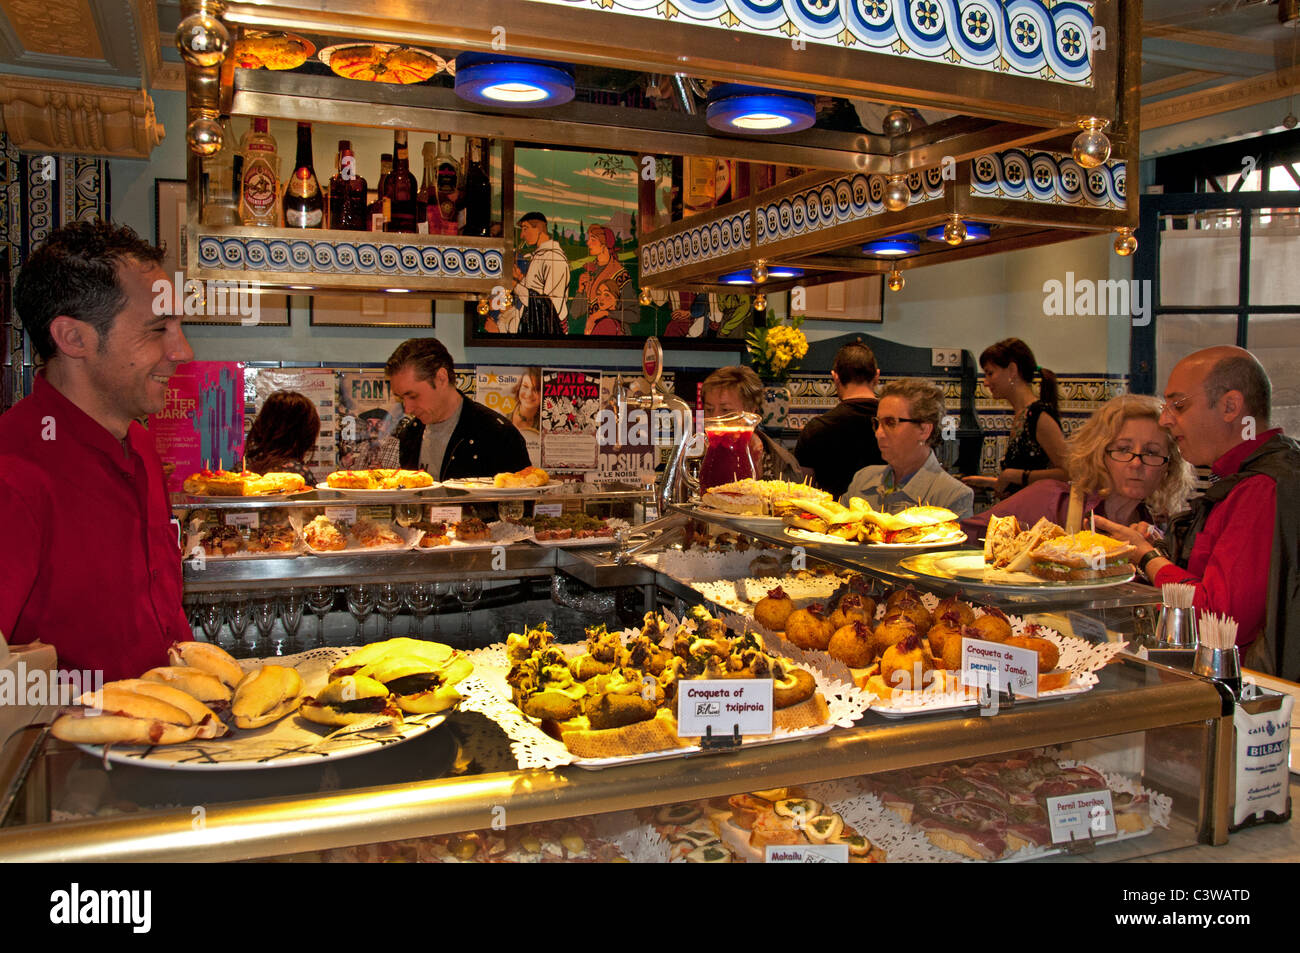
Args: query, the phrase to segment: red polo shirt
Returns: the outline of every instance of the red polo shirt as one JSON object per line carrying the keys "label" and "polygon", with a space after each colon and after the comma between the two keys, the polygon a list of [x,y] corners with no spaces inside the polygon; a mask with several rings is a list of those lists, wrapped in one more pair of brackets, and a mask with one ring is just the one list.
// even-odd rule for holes
{"label": "red polo shirt", "polygon": [[151,667],[166,664],[166,648],[174,641],[193,638],[182,608],[182,577],[178,536],[166,496],[161,465],[148,430],[133,421],[127,435],[128,448],[37,374],[33,393],[0,417],[0,608],[0,631],[16,645],[39,639],[56,647],[61,668],[102,670],[105,681],[137,676]]}
{"label": "red polo shirt", "polygon": [[[1232,616],[1238,623],[1237,645],[1245,647],[1258,637],[1265,623],[1276,506],[1276,482],[1265,474],[1253,474],[1237,483],[1223,500],[1213,507],[1203,528],[1195,538],[1186,569],[1168,563],[1157,572],[1153,584],[1183,583],[1195,585],[1194,606],[1199,610]],[[1211,471],[1221,478],[1237,473],[1248,456],[1282,430],[1278,427],[1238,445],[1213,462]]]}

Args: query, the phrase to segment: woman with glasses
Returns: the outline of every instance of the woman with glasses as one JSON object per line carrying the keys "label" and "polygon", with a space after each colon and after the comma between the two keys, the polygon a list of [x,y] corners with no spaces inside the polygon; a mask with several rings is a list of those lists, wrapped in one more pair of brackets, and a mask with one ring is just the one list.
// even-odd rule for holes
{"label": "woman with glasses", "polygon": [[841,501],[846,506],[852,497],[861,497],[877,510],[893,512],[913,506],[928,505],[948,508],[960,518],[972,515],[974,491],[943,470],[932,449],[940,443],[945,410],[942,391],[938,386],[922,380],[909,379],[888,383],[878,391],[879,404],[872,424],[885,466],[867,466],[855,474]]}
{"label": "woman with glasses", "polygon": [[[1139,524],[1148,538],[1160,535],[1157,526],[1184,509],[1193,486],[1193,471],[1168,433],[1159,425],[1162,403],[1152,396],[1122,395],[1107,402],[1067,442],[1069,475],[1086,493],[1083,511],[1125,526]],[[961,525],[972,539],[983,535],[990,516],[1015,516],[1022,524],[1031,525],[1044,517],[1064,527],[1068,513],[1070,483],[1049,479],[1035,482]]]}
{"label": "woman with glasses", "polygon": [[[988,391],[993,398],[1008,402],[1013,410],[1011,433],[998,477],[975,475],[962,478],[965,484],[975,488],[990,489],[1000,498],[1040,480],[1066,479],[1066,444],[1059,417],[1056,374],[1038,366],[1030,347],[1018,338],[1009,338],[991,345],[982,352],[979,359]],[[1032,387],[1035,376],[1041,380],[1038,392]]]}

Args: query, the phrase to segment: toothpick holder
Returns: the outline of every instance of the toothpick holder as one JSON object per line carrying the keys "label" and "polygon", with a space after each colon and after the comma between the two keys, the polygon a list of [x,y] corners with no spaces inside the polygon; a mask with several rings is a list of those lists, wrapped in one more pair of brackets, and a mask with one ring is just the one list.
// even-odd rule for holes
{"label": "toothpick holder", "polygon": [[1242,682],[1238,648],[1234,645],[1224,649],[1214,649],[1206,645],[1198,645],[1192,669],[1195,674],[1223,683],[1233,694],[1234,698],[1241,698]]}
{"label": "toothpick holder", "polygon": [[1196,649],[1198,645],[1198,632],[1195,608],[1182,608],[1163,604],[1156,631],[1157,649]]}

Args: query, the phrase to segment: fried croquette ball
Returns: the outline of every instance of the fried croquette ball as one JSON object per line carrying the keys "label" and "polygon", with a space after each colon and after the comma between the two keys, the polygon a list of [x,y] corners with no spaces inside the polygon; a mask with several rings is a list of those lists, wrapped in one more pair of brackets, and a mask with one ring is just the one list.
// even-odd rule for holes
{"label": "fried croquette ball", "polygon": [[976,619],[971,625],[979,633],[978,637],[986,641],[1002,643],[1012,636],[1012,628],[1005,615],[1001,611],[994,608],[986,609],[985,614]]}
{"label": "fried croquette ball", "polygon": [[959,631],[944,639],[942,657],[943,667],[948,670],[960,670],[962,661],[962,638],[979,639],[979,632],[972,627],[966,626]]}
{"label": "fried croquette ball", "polygon": [[785,631],[788,618],[795,610],[794,602],[786,595],[781,587],[777,586],[769,591],[767,595],[755,605],[754,614],[755,621],[773,631]]}
{"label": "fried croquette ball", "polygon": [[1038,636],[1026,635],[1007,639],[1005,644],[1014,647],[1029,649],[1036,651],[1038,655],[1038,670],[1040,674],[1051,671],[1057,667],[1060,657],[1060,652],[1056,644],[1047,639]]}
{"label": "fried croquette ball", "polygon": [[920,595],[914,587],[908,586],[894,589],[889,594],[886,600],[886,614],[892,614],[900,604],[909,603],[921,604]]}
{"label": "fried croquette ball", "polygon": [[874,654],[877,658],[890,647],[908,636],[919,633],[915,623],[904,615],[887,615],[875,628],[872,641]]}
{"label": "fried croquette ball", "polygon": [[872,629],[868,624],[860,620],[854,620],[835,630],[828,644],[828,652],[833,657],[851,668],[864,668],[869,666],[875,655],[872,645]]}
{"label": "fried croquette ball", "polygon": [[951,637],[961,638],[963,625],[956,611],[950,611],[944,615],[940,615],[936,612],[935,621],[927,633],[928,638],[932,652],[936,658],[942,658],[946,641]]}
{"label": "fried croquette ball", "polygon": [[804,609],[795,609],[786,620],[785,634],[787,638],[798,647],[806,649],[825,650],[833,633],[829,621],[824,614],[822,605],[816,604]]}
{"label": "fried croquette ball", "polygon": [[918,634],[914,633],[886,649],[880,660],[880,674],[886,685],[896,689],[918,691],[927,686],[930,681],[923,676],[937,668],[935,660],[932,656],[924,639]]}
{"label": "fried croquette ball", "polygon": [[832,613],[829,620],[833,631],[837,630],[854,621],[862,621],[870,627],[874,624],[876,606],[875,601],[868,596],[863,596],[857,593],[850,592],[842,596],[836,608]]}
{"label": "fried croquette ball", "polygon": [[933,612],[934,619],[938,620],[952,612],[958,613],[959,625],[963,626],[972,624],[975,619],[975,614],[971,605],[955,596],[951,596],[940,601]]}

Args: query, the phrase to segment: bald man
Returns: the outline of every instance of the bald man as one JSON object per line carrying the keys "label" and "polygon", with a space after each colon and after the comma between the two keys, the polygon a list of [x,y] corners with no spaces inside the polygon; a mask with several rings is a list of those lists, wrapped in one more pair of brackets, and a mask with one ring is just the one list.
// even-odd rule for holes
{"label": "bald man", "polygon": [[1139,570],[1155,585],[1186,583],[1194,585],[1196,608],[1231,616],[1238,622],[1238,641],[1247,667],[1300,680],[1300,444],[1283,434],[1281,428],[1270,429],[1271,385],[1262,365],[1248,350],[1227,346],[1202,349],[1179,362],[1170,374],[1160,423],[1171,433],[1185,458],[1196,466],[1210,466],[1216,480],[1203,496],[1193,501],[1191,511],[1173,521],[1166,554],[1150,544],[1144,524],[1126,528],[1098,519],[1107,529],[1135,544]]}

